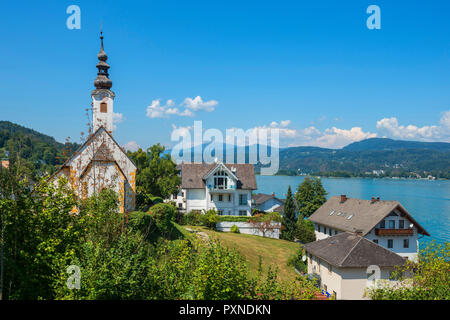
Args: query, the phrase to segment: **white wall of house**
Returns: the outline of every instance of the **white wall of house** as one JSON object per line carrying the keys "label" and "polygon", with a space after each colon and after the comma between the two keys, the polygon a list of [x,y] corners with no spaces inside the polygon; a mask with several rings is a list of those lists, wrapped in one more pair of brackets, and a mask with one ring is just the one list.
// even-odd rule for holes
{"label": "white wall of house", "polygon": [[[368,279],[367,268],[341,268],[331,265],[319,258],[308,254],[308,273],[311,273],[320,275],[321,281],[321,288],[332,294],[336,294],[336,299],[360,300],[369,298],[366,295],[368,284],[367,277]],[[393,268],[380,268],[380,280],[388,281]]]}
{"label": "white wall of house", "polygon": [[217,230],[225,232],[230,232],[232,226],[235,225],[239,228],[239,232],[243,234],[247,234],[279,239],[280,233],[281,223],[277,222],[272,222],[271,227],[266,230],[261,230],[254,226],[253,224],[245,222],[220,222],[216,224]]}

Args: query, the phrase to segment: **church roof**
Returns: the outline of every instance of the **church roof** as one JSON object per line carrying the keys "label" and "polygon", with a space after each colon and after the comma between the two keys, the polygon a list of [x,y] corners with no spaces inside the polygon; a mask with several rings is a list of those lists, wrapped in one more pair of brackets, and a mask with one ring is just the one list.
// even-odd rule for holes
{"label": "church roof", "polygon": [[[55,177],[63,168],[68,166],[69,162],[75,158],[85,146],[92,142],[95,138],[100,132],[100,131],[104,131],[112,140],[119,148],[127,158],[133,165],[136,169],[137,168],[136,164],[130,159],[124,150],[117,142],[109,132],[102,126],[97,129],[94,133],[90,135],[88,139],[74,152],[70,158],[68,158],[54,174],[50,176],[49,180]],[[103,143],[102,143],[95,153],[91,161],[95,160],[100,161],[112,161],[116,162],[114,158],[113,158],[111,154],[111,150]]]}

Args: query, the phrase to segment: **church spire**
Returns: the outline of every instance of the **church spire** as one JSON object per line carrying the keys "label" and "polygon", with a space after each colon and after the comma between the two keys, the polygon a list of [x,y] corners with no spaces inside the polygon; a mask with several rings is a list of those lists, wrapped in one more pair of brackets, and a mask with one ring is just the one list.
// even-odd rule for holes
{"label": "church spire", "polygon": [[104,50],[103,41],[103,35],[102,31],[100,32],[101,48],[97,56],[99,61],[97,65],[96,66],[98,70],[97,77],[94,82],[96,89],[110,89],[112,86],[112,81],[107,77],[109,76],[108,69],[111,67],[106,62],[108,58],[107,55]]}

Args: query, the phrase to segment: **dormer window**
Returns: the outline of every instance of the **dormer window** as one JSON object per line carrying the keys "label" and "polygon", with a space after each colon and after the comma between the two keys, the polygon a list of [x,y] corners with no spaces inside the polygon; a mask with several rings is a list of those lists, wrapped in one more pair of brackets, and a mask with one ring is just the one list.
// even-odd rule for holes
{"label": "dormer window", "polygon": [[228,189],[228,177],[227,173],[223,170],[221,169],[214,173],[214,189]]}
{"label": "dormer window", "polygon": [[100,112],[103,113],[107,113],[107,103],[105,102],[101,102],[100,105]]}

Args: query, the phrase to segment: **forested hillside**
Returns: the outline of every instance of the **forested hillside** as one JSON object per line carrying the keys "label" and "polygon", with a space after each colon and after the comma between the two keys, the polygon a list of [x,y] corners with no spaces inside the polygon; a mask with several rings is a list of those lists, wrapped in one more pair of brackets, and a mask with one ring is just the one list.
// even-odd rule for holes
{"label": "forested hillside", "polygon": [[60,164],[73,152],[80,146],[76,143],[68,143],[64,144],[56,141],[54,138],[31,129],[6,121],[0,121],[0,158],[4,159],[8,159],[13,162],[20,158],[35,174],[39,175],[53,172],[59,163]]}

